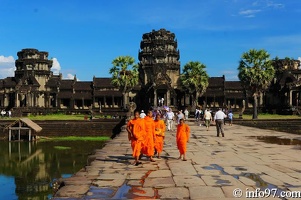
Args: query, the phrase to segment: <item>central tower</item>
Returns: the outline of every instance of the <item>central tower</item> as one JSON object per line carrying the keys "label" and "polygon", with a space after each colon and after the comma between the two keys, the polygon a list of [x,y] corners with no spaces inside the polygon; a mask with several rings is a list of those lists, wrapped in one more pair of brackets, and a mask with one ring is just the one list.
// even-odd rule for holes
{"label": "central tower", "polygon": [[159,106],[159,99],[164,98],[164,105],[173,106],[177,104],[176,93],[178,86],[178,81],[180,73],[180,64],[179,60],[180,56],[179,50],[177,48],[177,42],[175,38],[175,34],[163,29],[157,31],[153,30],[152,32],[143,34],[139,52],[139,73],[142,90],[144,94],[142,101],[142,105],[146,106]]}

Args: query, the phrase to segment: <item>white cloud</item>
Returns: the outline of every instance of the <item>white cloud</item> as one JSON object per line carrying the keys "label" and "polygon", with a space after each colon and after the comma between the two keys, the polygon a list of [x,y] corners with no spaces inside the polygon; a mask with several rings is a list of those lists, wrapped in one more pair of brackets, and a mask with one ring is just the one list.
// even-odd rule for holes
{"label": "white cloud", "polygon": [[51,70],[52,68],[53,73],[57,75],[57,73],[58,75],[61,69],[60,63],[58,62],[57,58],[52,58],[53,64]]}
{"label": "white cloud", "polygon": [[0,78],[2,79],[8,77],[12,77],[14,76],[15,66],[15,59],[11,56],[6,57],[2,55],[0,55]]}
{"label": "white cloud", "polygon": [[74,75],[73,75],[69,73],[65,76],[64,74],[63,79],[74,79]]}
{"label": "white cloud", "polygon": [[255,14],[261,12],[261,10],[255,10],[250,9],[246,10],[243,10],[238,13],[241,15],[247,17],[255,17]]}

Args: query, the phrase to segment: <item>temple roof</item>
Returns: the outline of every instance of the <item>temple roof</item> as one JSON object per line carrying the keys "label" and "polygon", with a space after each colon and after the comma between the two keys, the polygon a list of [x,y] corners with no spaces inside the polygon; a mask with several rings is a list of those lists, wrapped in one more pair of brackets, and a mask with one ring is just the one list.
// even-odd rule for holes
{"label": "temple roof", "polygon": [[94,78],[93,81],[94,87],[101,88],[114,88],[114,87],[111,83],[112,78]]}
{"label": "temple roof", "polygon": [[226,90],[229,89],[242,90],[243,88],[240,81],[225,81],[225,88]]}
{"label": "temple roof", "polygon": [[48,81],[46,84],[46,86],[51,87],[57,87],[58,86],[61,79],[60,76],[52,76]]}
{"label": "temple roof", "polygon": [[92,92],[92,82],[90,81],[77,81],[76,83],[75,81],[74,88],[76,90],[91,90]]}
{"label": "temple roof", "polygon": [[208,81],[209,83],[209,87],[224,87],[224,83],[225,79],[224,76],[222,77],[210,77]]}
{"label": "temple roof", "polygon": [[15,87],[16,85],[16,81],[14,77],[8,77],[2,80],[3,82],[3,87],[6,88],[11,87]]}
{"label": "temple roof", "polygon": [[61,80],[60,83],[60,89],[73,89],[74,80]]}

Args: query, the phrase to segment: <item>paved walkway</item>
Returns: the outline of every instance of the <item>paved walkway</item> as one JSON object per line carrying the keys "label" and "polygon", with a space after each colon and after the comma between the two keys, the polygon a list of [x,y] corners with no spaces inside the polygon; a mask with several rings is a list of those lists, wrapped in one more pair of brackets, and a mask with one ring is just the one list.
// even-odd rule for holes
{"label": "paved walkway", "polygon": [[[225,127],[225,137],[216,137],[215,127],[211,126],[208,132],[204,126],[198,126],[193,122],[188,122],[191,128],[191,138],[188,144],[187,161],[177,160],[179,154],[175,142],[175,131],[166,133],[164,149],[161,160],[156,159],[156,162],[149,162],[146,158],[142,158],[143,164],[138,166],[132,165],[133,161],[130,144],[127,138],[127,133],[123,132],[117,137],[109,142],[104,148],[96,151],[95,160],[72,177],[64,180],[65,186],[58,191],[53,199],[133,199],[137,198],[152,199],[216,199],[220,198],[227,199],[236,199],[233,192],[237,195],[241,192],[242,199],[248,197],[267,197],[270,192],[269,199],[282,199],[274,198],[284,194],[296,195],[297,191],[301,192],[301,145],[285,145],[273,144],[277,138],[280,143],[300,143],[301,136],[292,134],[236,125]],[[263,142],[264,136],[277,136],[265,138],[270,142]],[[262,192],[255,192],[255,188],[262,188]],[[281,198],[285,199],[296,199],[294,198]]]}

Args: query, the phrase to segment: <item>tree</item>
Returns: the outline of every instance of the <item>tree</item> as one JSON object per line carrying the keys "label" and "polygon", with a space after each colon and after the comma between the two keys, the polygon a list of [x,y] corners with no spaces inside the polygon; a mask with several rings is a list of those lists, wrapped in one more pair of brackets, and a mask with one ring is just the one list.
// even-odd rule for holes
{"label": "tree", "polygon": [[[133,63],[135,63],[135,59],[133,57],[129,56],[119,56],[112,61],[113,66],[110,70],[109,72],[112,76],[112,78],[111,82],[114,86],[119,87],[122,92],[123,96],[123,106],[125,109],[127,102],[128,104],[127,99],[126,93],[128,93],[132,88],[138,84],[138,74],[139,76],[138,69],[138,65]],[[133,69],[128,69],[130,67]]]}
{"label": "tree", "polygon": [[180,76],[180,80],[183,87],[192,97],[193,99],[193,109],[195,109],[198,103],[198,97],[203,95],[205,92],[209,84],[208,79],[209,81],[209,77],[206,71],[206,66],[203,64],[197,61],[193,62],[194,61],[191,61],[184,65],[183,72]]}
{"label": "tree", "polygon": [[258,119],[257,107],[258,97],[260,93],[265,91],[270,85],[273,78],[274,78],[275,70],[270,59],[270,55],[263,49],[259,50],[252,49],[248,51],[250,52],[245,52],[242,54],[238,69],[239,73],[238,76],[246,90],[251,92],[254,99],[253,106],[253,119]]}

